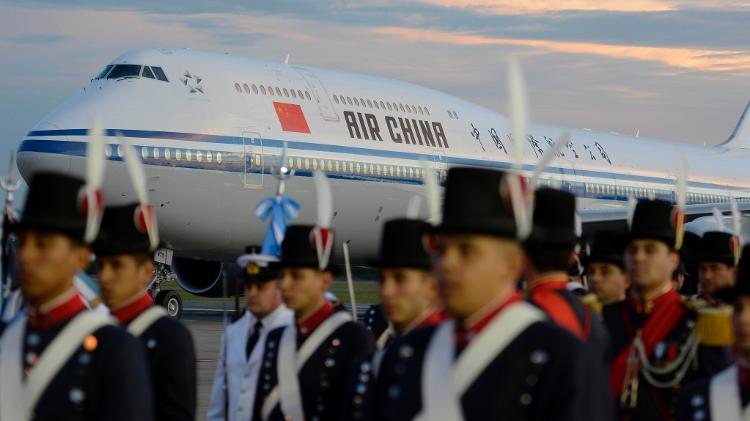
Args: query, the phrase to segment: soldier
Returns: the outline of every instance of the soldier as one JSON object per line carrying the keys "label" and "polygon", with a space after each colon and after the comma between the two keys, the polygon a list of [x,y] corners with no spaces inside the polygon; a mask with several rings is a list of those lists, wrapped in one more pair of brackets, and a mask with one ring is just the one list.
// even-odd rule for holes
{"label": "soldier", "polygon": [[523,300],[515,288],[523,269],[523,253],[517,238],[516,222],[513,216],[509,175],[493,170],[469,168],[453,168],[449,170],[443,205],[443,221],[428,242],[434,255],[441,299],[452,318],[436,326],[419,329],[397,340],[386,352],[379,373],[374,409],[376,419],[391,420],[432,419],[436,420],[485,419],[569,420],[600,419],[589,413],[588,400],[594,383],[589,378],[591,369],[583,350],[584,344],[562,329],[546,321],[543,313]]}
{"label": "soldier", "polygon": [[697,259],[698,265],[699,291],[699,297],[711,304],[717,303],[713,296],[717,290],[733,286],[737,275],[736,267],[740,251],[739,238],[726,232],[712,231],[704,234],[699,244]]}
{"label": "soldier", "polygon": [[589,254],[586,259],[586,267],[592,290],[601,304],[605,305],[625,300],[627,290],[631,283],[624,268],[623,257],[624,249],[623,238],[615,232],[609,231],[602,231],[595,235]]}
{"label": "soldier", "polygon": [[84,243],[88,214],[102,208],[96,193],[96,202],[82,200],[86,187],[82,180],[62,174],[43,172],[33,176],[20,222],[12,228],[17,236],[16,261],[20,287],[27,305],[28,316],[18,318],[7,326],[0,343],[0,420],[53,420],[68,419],[91,420],[149,420],[153,418],[153,396],[143,348],[140,343],[121,328],[114,326],[111,317],[86,310],[86,305],[73,286],[74,275],[88,266],[90,259],[90,246]]}
{"label": "soldier", "polygon": [[207,417],[208,420],[252,420],[252,414],[263,355],[263,349],[268,333],[276,328],[293,324],[293,313],[283,304],[279,282],[279,271],[270,267],[270,263],[277,261],[275,257],[259,254],[257,247],[249,247],[244,255],[239,257],[237,263],[244,269],[242,275],[245,285],[246,309],[243,316],[228,326],[222,340]]}
{"label": "soldier", "polygon": [[415,328],[436,325],[444,318],[439,305],[436,282],[431,272],[431,261],[424,248],[423,239],[430,224],[422,221],[409,219],[395,219],[385,223],[378,258],[370,263],[379,270],[379,293],[381,305],[390,326],[377,342],[378,348],[384,348],[393,338],[404,335]]}
{"label": "soldier", "polygon": [[145,213],[150,211],[136,203],[127,205],[106,207],[99,236],[93,246],[99,271],[98,278],[102,293],[102,300],[122,326],[135,337],[139,338],[148,358],[154,395],[154,419],[191,420],[195,418],[197,400],[196,383],[196,357],[191,333],[184,325],[168,316],[163,308],[155,305],[151,296],[146,289],[152,279],[154,271],[153,254],[158,246],[158,238],[153,243],[149,237]]}
{"label": "soldier", "polygon": [[739,265],[736,285],[715,291],[715,297],[733,305],[732,323],[733,335],[736,339],[735,346],[736,363],[710,378],[687,386],[680,392],[677,410],[677,419],[687,421],[702,420],[706,421],[715,420],[740,421],[748,418],[750,399],[750,247],[745,247]]}
{"label": "soldier", "polygon": [[612,362],[610,369],[611,386],[614,398],[618,402],[622,419],[647,420],[664,420],[673,419],[677,393],[685,382],[706,377],[726,367],[730,363],[727,349],[721,346],[730,344],[732,338],[722,337],[715,330],[702,328],[707,326],[691,303],[685,302],[675,289],[671,277],[679,262],[678,250],[681,244],[681,213],[669,203],[657,199],[637,203],[629,232],[624,257],[625,266],[632,283],[631,296],[627,300],[604,307],[603,314],[611,339],[609,358]]}
{"label": "soldier", "polygon": [[345,394],[345,384],[355,366],[351,363],[368,355],[374,348],[373,340],[368,330],[358,323],[352,321],[350,315],[340,307],[336,308],[325,299],[325,292],[331,285],[333,274],[330,264],[334,238],[332,230],[303,225],[292,225],[287,229],[282,245],[282,255],[277,267],[281,270],[282,292],[285,303],[294,313],[295,325],[277,329],[269,333],[263,355],[263,362],[254,405],[254,419],[271,420],[334,420],[342,418],[340,401]]}

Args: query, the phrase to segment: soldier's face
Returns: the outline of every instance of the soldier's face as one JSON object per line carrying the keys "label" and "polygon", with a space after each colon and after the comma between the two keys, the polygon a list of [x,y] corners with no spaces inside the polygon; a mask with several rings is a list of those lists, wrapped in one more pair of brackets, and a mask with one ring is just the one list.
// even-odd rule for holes
{"label": "soldier's face", "polygon": [[257,318],[263,318],[275,310],[282,303],[282,298],[279,281],[273,280],[273,281],[258,283],[251,283],[247,285],[245,292],[248,310]]}
{"label": "soldier's face", "polygon": [[412,327],[413,323],[418,323],[420,318],[434,305],[437,297],[437,290],[435,280],[427,270],[408,268],[386,268],[379,271],[379,295],[383,311],[387,318],[400,333]]}
{"label": "soldier's face", "polygon": [[645,292],[665,288],[671,284],[672,275],[679,263],[679,256],[662,241],[647,239],[637,239],[628,243],[625,250],[624,261],[626,270],[634,287],[641,292]]}
{"label": "soldier's face", "polygon": [[32,307],[37,307],[53,299],[71,288],[75,274],[88,266],[91,251],[86,247],[74,242],[64,235],[30,230],[25,230],[17,235],[16,260],[16,268],[22,294]]}
{"label": "soldier's face", "polygon": [[515,286],[522,273],[524,259],[520,245],[516,242],[488,236],[441,234],[436,237],[434,246],[435,268],[440,294],[446,309],[459,319],[467,318],[503,294],[509,294],[515,290]]}
{"label": "soldier's face", "polygon": [[591,285],[592,290],[602,304],[606,304],[622,300],[630,283],[627,275],[624,270],[615,264],[604,262],[591,262],[588,267],[587,271]]}
{"label": "soldier's face", "polygon": [[698,268],[698,274],[701,291],[711,295],[719,289],[734,286],[736,275],[736,269],[732,266],[719,262],[700,262]]}
{"label": "soldier's face", "polygon": [[295,312],[298,317],[304,317],[310,314],[323,304],[325,291],[327,291],[331,284],[332,278],[330,272],[321,272],[317,270],[308,268],[287,268],[282,270],[282,279],[281,286],[283,299],[287,306]]}
{"label": "soldier's face", "polygon": [[151,258],[139,258],[129,255],[116,255],[97,258],[98,274],[98,281],[101,286],[102,301],[111,309],[115,310],[130,302],[135,297],[143,292],[153,276],[154,266]]}
{"label": "soldier's face", "polygon": [[733,325],[736,342],[736,347],[739,353],[745,358],[750,358],[750,296],[744,295],[736,298],[734,302]]}

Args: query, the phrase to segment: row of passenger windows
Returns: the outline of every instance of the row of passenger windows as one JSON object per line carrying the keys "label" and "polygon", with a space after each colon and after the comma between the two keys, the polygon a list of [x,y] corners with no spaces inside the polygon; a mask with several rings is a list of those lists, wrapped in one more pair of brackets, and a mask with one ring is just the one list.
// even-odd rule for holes
{"label": "row of passenger windows", "polygon": [[[602,195],[619,196],[641,198],[654,198],[668,200],[672,200],[673,192],[669,190],[644,188],[640,187],[620,186],[587,183],[585,186],[587,193]],[[728,203],[730,200],[728,196],[712,194],[696,193],[687,193],[687,203]],[[743,197],[735,199],[739,202],[750,202],[750,198]]]}
{"label": "row of passenger windows", "polygon": [[387,102],[375,100],[333,94],[333,98],[335,103],[337,104],[369,108],[372,109],[379,109],[392,111],[417,114],[430,116],[430,110],[425,106],[415,106],[407,104]]}
{"label": "row of passenger windows", "polygon": [[130,64],[122,64],[120,65],[107,65],[105,68],[95,79],[117,79],[129,77],[135,78],[140,77],[155,79],[166,82],[169,82],[162,68],[154,66],[145,66]]}
{"label": "row of passenger windows", "polygon": [[[417,167],[399,166],[347,161],[318,159],[297,157],[289,157],[286,164],[289,170],[295,169],[302,170],[319,170],[331,173],[362,175],[371,175],[422,179],[423,175],[423,168]],[[255,166],[260,166],[261,162],[260,158],[257,154],[254,160]]]}
{"label": "row of passenger windows", "polygon": [[241,84],[236,82],[234,85],[235,90],[239,93],[244,92],[248,94],[253,93],[257,95],[258,94],[290,98],[305,100],[311,101],[312,99],[309,91],[296,90],[292,88],[283,88],[253,84],[249,85],[246,83]]}
{"label": "row of passenger windows", "polygon": [[[206,151],[200,150],[161,148],[140,146],[135,148],[140,152],[142,159],[161,159],[170,160],[170,159],[201,162],[205,161],[210,163],[214,161],[222,164],[223,158],[222,152]],[[123,157],[123,152],[119,145],[107,145],[105,149],[105,153],[108,158],[114,156],[121,158]]]}

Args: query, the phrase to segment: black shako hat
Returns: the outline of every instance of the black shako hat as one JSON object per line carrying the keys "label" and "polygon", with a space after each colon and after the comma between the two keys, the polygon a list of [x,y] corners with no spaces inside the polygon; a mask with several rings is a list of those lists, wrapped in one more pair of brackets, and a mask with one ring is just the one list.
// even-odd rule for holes
{"label": "black shako hat", "polygon": [[736,266],[735,253],[738,257],[740,252],[739,238],[729,233],[717,231],[705,232],[699,243],[697,258],[697,262],[719,262],[731,266]]}
{"label": "black shako hat", "polygon": [[400,267],[430,269],[431,265],[430,258],[424,247],[424,237],[431,225],[426,222],[419,220],[401,218],[387,221],[384,225],[381,237],[380,247],[378,256],[369,262],[373,267],[380,268],[388,267],[395,268]]}
{"label": "black shako hat", "polygon": [[567,192],[551,188],[539,188],[534,195],[533,223],[530,235],[524,242],[524,247],[528,249],[573,249],[577,242],[575,215],[576,209],[575,196]]}
{"label": "black shako hat", "polygon": [[742,250],[742,257],[739,262],[737,273],[736,282],[734,286],[717,290],[714,296],[723,301],[730,303],[739,296],[746,296],[750,295],[750,245],[746,245]]}
{"label": "black shako hat", "polygon": [[237,263],[242,269],[242,280],[246,287],[251,284],[260,284],[278,279],[279,277],[279,270],[273,265],[279,260],[274,256],[261,254],[261,247],[257,246],[246,246],[245,253],[237,258]]}
{"label": "black shako hat", "polygon": [[[318,254],[315,243],[313,231],[316,227],[312,225],[290,225],[287,229],[281,245],[281,256],[279,261],[271,266],[275,268],[292,268],[294,267],[320,269]],[[326,271],[337,272],[332,263],[334,255],[333,246],[326,267],[321,270]],[[333,230],[329,230],[329,234],[333,236]],[[334,241],[332,237],[327,241]]]}
{"label": "black shako hat", "polygon": [[10,228],[16,232],[28,229],[61,233],[76,241],[83,242],[87,221],[87,208],[84,190],[85,180],[59,173],[47,172],[39,172],[33,176],[30,182],[24,208],[19,221]]}
{"label": "black shako hat", "polygon": [[139,211],[139,204],[134,203],[125,205],[105,207],[104,213],[98,236],[93,245],[93,251],[98,256],[109,256],[125,254],[146,253],[152,252],[149,238],[145,224]]}
{"label": "black shako hat", "polygon": [[678,250],[680,245],[677,240],[682,237],[682,233],[677,233],[683,229],[682,223],[678,223],[678,210],[672,205],[664,200],[642,200],[637,203],[634,211],[627,237],[628,241],[636,239],[652,239],[661,241],[667,244],[670,249]]}
{"label": "black shako hat", "polygon": [[624,269],[624,236],[620,233],[613,231],[600,231],[595,235],[591,245],[589,253],[585,260],[586,267],[593,262],[601,262],[610,263]]}
{"label": "black shako hat", "polygon": [[454,233],[483,234],[513,239],[517,239],[517,227],[512,208],[511,195],[507,184],[503,182],[506,173],[497,170],[461,167],[449,168],[442,208],[442,221],[440,225],[430,230],[439,233]]}

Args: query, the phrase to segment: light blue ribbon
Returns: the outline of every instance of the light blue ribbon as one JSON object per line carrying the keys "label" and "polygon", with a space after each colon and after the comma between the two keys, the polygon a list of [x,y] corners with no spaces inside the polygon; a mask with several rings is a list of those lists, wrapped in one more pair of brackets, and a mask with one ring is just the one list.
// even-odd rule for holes
{"label": "light blue ribbon", "polygon": [[280,257],[281,246],[289,220],[297,218],[301,205],[297,201],[290,197],[277,195],[263,199],[257,206],[255,212],[258,217],[263,221],[270,217],[270,223],[263,242],[261,253],[262,254]]}

